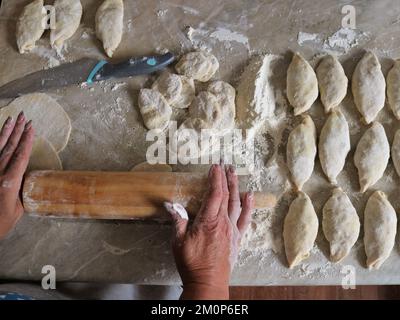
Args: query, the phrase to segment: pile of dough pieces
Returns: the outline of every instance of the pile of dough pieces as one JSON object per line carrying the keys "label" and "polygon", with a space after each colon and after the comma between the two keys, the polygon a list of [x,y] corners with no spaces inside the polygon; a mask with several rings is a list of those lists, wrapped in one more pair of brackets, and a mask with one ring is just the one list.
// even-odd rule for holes
{"label": "pile of dough pieces", "polygon": [[[343,168],[350,149],[350,138],[348,124],[339,107],[346,94],[348,81],[340,63],[332,54],[322,58],[315,72],[309,64],[300,54],[295,53],[287,72],[287,96],[296,116],[302,114],[309,109],[320,93],[320,98],[328,117],[321,131],[318,146],[319,159],[324,173],[332,184],[337,185],[337,177]],[[293,267],[309,256],[318,232],[318,219],[310,199],[301,189],[313,172],[314,162],[317,152],[317,139],[315,125],[309,115],[302,115],[302,121],[289,135],[287,146],[287,165],[298,194],[297,198],[292,202],[284,222],[284,230],[283,234],[286,254],[289,266]],[[354,156],[354,163],[358,170],[360,187],[362,193],[375,184],[384,174],[390,155],[390,147],[383,126],[374,120],[385,103],[385,81],[379,61],[372,52],[366,52],[356,67],[352,79],[352,88],[355,104],[367,125],[371,124],[359,141]],[[390,255],[395,243],[397,220],[396,213],[383,191],[376,191],[368,199],[364,214],[364,242],[367,259],[366,266],[371,269],[378,269]],[[330,245],[330,259],[336,263],[346,257],[358,238],[360,227],[359,217],[348,197],[338,186],[323,208],[322,226],[324,234]],[[398,60],[389,72],[387,78],[387,95],[390,106],[396,118],[400,120],[400,61]],[[400,176],[400,130],[397,130],[391,151],[396,171]]]}
{"label": "pile of dough pieces", "polygon": [[33,125],[35,129],[35,137],[32,151],[28,167],[28,171],[39,170],[62,170],[62,163],[58,155],[67,145],[71,131],[71,121],[67,114],[61,106],[54,99],[47,95],[42,93],[35,93],[22,96],[14,100],[6,106],[0,109],[0,126],[2,126],[9,116],[15,120],[20,112],[23,111],[26,119],[32,120]]}
{"label": "pile of dough pieces", "polygon": [[[167,128],[171,119],[173,108],[182,109],[188,108],[188,118],[179,126],[177,133],[179,147],[188,137],[179,134],[181,129],[193,129],[196,134],[200,134],[200,129],[214,129],[220,132],[233,128],[234,124],[236,109],[235,104],[235,89],[229,84],[223,81],[217,80],[209,82],[218,69],[219,63],[215,56],[210,53],[201,51],[196,51],[185,54],[175,66],[177,74],[164,71],[155,81],[150,89],[146,88],[140,90],[139,94],[138,103],[139,109],[145,125],[147,129],[158,129],[163,130]],[[195,86],[195,81],[203,82],[208,82],[206,90],[196,93]]]}
{"label": "pile of dough pieces", "polygon": [[[96,35],[103,43],[104,50],[110,58],[121,42],[123,30],[123,17],[124,11],[123,0],[104,0],[96,12],[95,22],[96,26]],[[16,32],[17,44],[20,53],[28,52],[32,50],[45,31],[47,16],[47,10],[45,9],[43,0],[35,0],[25,6],[17,22]],[[65,41],[72,37],[80,25],[82,14],[82,6],[80,0],[55,0],[53,5],[55,16],[55,27],[50,30],[50,40],[51,46],[60,51],[63,46]]]}

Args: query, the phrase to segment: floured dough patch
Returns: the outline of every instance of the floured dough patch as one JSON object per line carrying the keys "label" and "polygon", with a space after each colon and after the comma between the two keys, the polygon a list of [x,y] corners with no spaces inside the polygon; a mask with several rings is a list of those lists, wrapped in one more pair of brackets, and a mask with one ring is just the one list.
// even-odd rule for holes
{"label": "floured dough patch", "polygon": [[105,0],[97,10],[95,19],[96,23],[96,34],[99,39],[103,42],[103,46],[105,51],[109,57],[112,57],[114,52],[120,44],[122,38],[123,30],[123,24],[124,6],[122,0]]}
{"label": "floured dough patch", "polygon": [[35,0],[24,7],[24,8],[17,22],[16,31],[16,35],[17,45],[20,53],[24,53],[30,51],[35,47],[36,41],[40,39],[45,30],[44,20],[46,16],[46,11],[43,7],[43,0]]}
{"label": "floured dough patch", "polygon": [[196,51],[185,54],[176,65],[175,68],[178,73],[202,82],[206,82],[210,80],[219,68],[219,63],[216,57],[208,52],[200,51]]}
{"label": "floured dough patch", "polygon": [[166,164],[153,164],[155,165],[150,164],[147,162],[143,162],[134,166],[131,170],[133,172],[172,172],[172,168],[170,165]]}
{"label": "floured dough patch", "polygon": [[49,141],[42,137],[37,137],[34,142],[32,149],[32,151],[29,162],[27,171],[42,170],[63,170],[62,163],[56,151],[50,143]]}
{"label": "floured dough patch", "polygon": [[0,109],[0,125],[3,125],[6,119],[10,116],[16,119],[19,113],[23,111],[27,120],[31,120],[37,136],[40,136],[48,140],[58,153],[64,149],[68,142],[71,131],[71,122],[69,117],[62,107],[54,99],[47,95],[42,93],[34,93],[22,96],[14,100],[8,105],[5,107]]}
{"label": "floured dough patch", "polygon": [[213,94],[217,99],[221,107],[222,114],[221,125],[221,129],[230,129],[234,126],[234,122],[236,114],[236,110],[235,99],[236,92],[234,88],[228,83],[223,81],[213,81],[207,86],[207,91]]}
{"label": "floured dough patch", "polygon": [[189,108],[189,113],[191,118],[197,118],[201,119],[207,123],[209,127],[216,128],[221,124],[222,118],[222,112],[221,107],[217,98],[214,94],[206,91],[201,91],[195,98]]}
{"label": "floured dough patch", "polygon": [[172,110],[170,106],[163,96],[157,91],[149,89],[141,89],[139,95],[139,107],[145,126],[149,129],[165,129],[168,125],[172,114]]}

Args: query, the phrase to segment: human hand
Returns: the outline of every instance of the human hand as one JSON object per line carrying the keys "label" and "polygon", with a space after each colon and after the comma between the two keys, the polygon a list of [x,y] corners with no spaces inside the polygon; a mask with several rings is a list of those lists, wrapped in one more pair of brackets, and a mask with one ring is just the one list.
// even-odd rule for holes
{"label": "human hand", "polygon": [[24,211],[21,200],[19,196],[19,192],[21,187],[23,176],[27,168],[34,138],[34,132],[31,121],[27,122],[22,111],[18,116],[15,122],[10,118],[7,119],[0,132],[0,239],[6,236],[8,232],[12,229],[21,217]]}
{"label": "human hand", "polygon": [[236,261],[239,250],[240,240],[251,220],[251,213],[253,206],[253,194],[246,193],[241,201],[239,191],[238,179],[232,166],[225,168],[214,164],[209,171],[209,188],[198,214],[190,226],[188,220],[181,217],[179,213],[173,210],[171,205],[167,203],[166,207],[172,217],[174,225],[173,250],[178,270],[181,276],[184,288],[181,298],[186,299],[229,299],[229,280],[231,271]]}

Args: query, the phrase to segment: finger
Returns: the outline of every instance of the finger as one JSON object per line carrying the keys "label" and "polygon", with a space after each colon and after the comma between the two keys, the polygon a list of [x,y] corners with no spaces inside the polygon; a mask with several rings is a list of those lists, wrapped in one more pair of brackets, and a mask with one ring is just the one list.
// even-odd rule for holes
{"label": "finger", "polygon": [[226,169],[224,165],[221,165],[221,180],[222,194],[222,198],[221,205],[219,211],[219,215],[225,215],[227,219],[228,217],[228,205],[230,196],[229,191],[227,180],[226,171]]}
{"label": "finger", "polygon": [[9,165],[6,169],[6,174],[15,179],[21,181],[24,174],[27,168],[29,161],[33,143],[34,137],[34,130],[32,126],[32,122],[30,120],[25,126],[24,131],[22,135],[18,145],[14,153]]}
{"label": "finger", "polygon": [[18,116],[16,122],[16,123],[10,136],[6,144],[1,153],[0,158],[0,172],[3,172],[7,166],[18,144],[25,127],[25,117],[22,111]]}
{"label": "finger", "polygon": [[164,202],[164,206],[166,210],[170,213],[173,223],[174,229],[174,240],[178,242],[178,243],[182,241],[183,240],[187,230],[188,224],[188,216],[186,211],[183,206],[180,205],[175,203],[174,204],[169,202]]}
{"label": "finger", "polygon": [[238,220],[237,226],[241,235],[243,235],[245,232],[251,221],[251,215],[254,204],[254,197],[252,193],[246,193],[243,198],[242,205],[242,210],[240,216]]}
{"label": "finger", "polygon": [[208,179],[209,185],[208,190],[204,199],[203,200],[202,205],[200,209],[198,214],[195,219],[194,224],[196,224],[202,221],[206,218],[213,218],[217,217],[221,203],[222,199],[222,194],[221,167],[218,165],[212,165],[210,169]]}
{"label": "finger", "polygon": [[15,124],[12,120],[12,117],[8,117],[6,121],[4,123],[0,133],[0,153],[2,149],[3,149],[7,142],[13,130]]}
{"label": "finger", "polygon": [[238,178],[236,174],[235,169],[232,165],[227,168],[227,180],[229,191],[229,200],[228,207],[229,217],[233,225],[237,225],[237,222],[239,218],[241,211],[241,204],[239,190],[239,185]]}

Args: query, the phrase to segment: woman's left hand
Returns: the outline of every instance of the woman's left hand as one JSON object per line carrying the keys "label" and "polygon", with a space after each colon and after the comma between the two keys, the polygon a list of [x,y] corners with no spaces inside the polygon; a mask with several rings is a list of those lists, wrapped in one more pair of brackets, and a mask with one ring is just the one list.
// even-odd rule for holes
{"label": "woman's left hand", "polygon": [[27,122],[22,111],[14,122],[11,117],[7,119],[0,132],[0,239],[4,237],[11,231],[23,214],[24,210],[22,204],[19,194],[24,174],[27,168],[32,148],[34,136],[34,132],[31,121]]}

